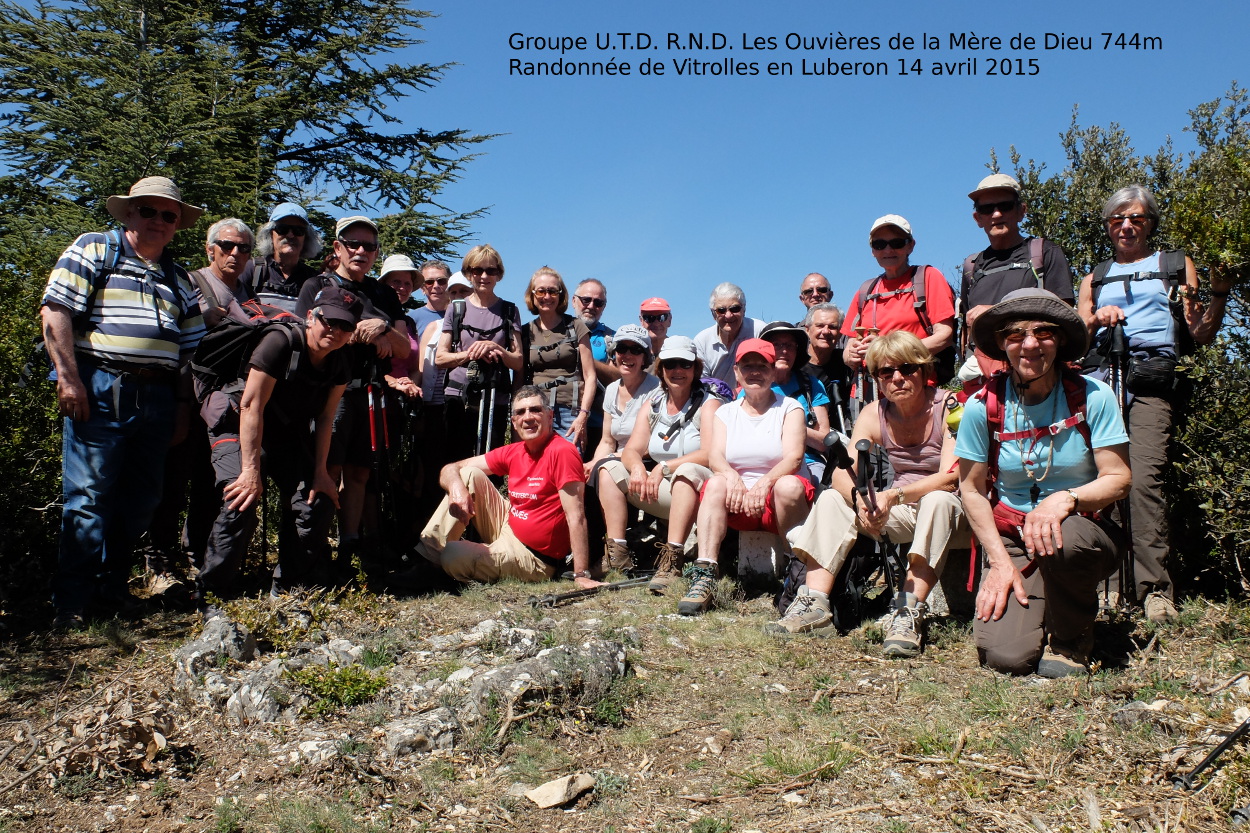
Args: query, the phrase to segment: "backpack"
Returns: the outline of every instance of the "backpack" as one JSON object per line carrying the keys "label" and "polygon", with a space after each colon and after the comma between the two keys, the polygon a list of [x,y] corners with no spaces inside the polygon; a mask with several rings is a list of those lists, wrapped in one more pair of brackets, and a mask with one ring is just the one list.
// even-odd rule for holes
{"label": "backpack", "polygon": [[[918,319],[927,334],[931,336],[935,328],[927,313],[926,298],[925,275],[928,265],[921,264],[913,268],[911,285],[880,294],[874,291],[883,276],[878,276],[865,282],[857,292],[858,303],[856,316],[852,323],[852,331],[857,327],[868,301],[875,302],[898,295],[911,293],[914,299],[913,306]],[[936,361],[937,383],[942,386],[954,376],[957,357],[957,350],[954,342],[935,356]]]}
{"label": "backpack", "polygon": [[[1175,340],[1174,345],[1177,357],[1190,354],[1195,346],[1185,319],[1180,290],[1183,285],[1186,268],[1186,255],[1177,249],[1159,252],[1159,268],[1157,272],[1139,272],[1107,277],[1114,260],[1106,260],[1098,264],[1092,272],[1091,285],[1093,309],[1098,310],[1101,289],[1107,282],[1123,282],[1126,286],[1131,282],[1161,278],[1167,286],[1169,307],[1174,323]],[[1093,362],[1094,366],[1102,365],[1101,355],[1097,353],[1097,348],[1092,345],[1086,360],[1087,367],[1094,358],[1100,359]]]}
{"label": "backpack", "polygon": [[1029,260],[1014,262],[997,266],[987,269],[975,269],[975,262],[980,253],[969,255],[964,261],[962,271],[963,280],[969,286],[966,295],[971,295],[971,289],[984,277],[1004,271],[1031,268],[1038,287],[1044,289],[1043,268],[1043,249],[1044,239],[1036,237],[1030,237],[1028,241],[1029,249]]}
{"label": "backpack", "polygon": [[276,329],[285,333],[292,347],[288,376],[296,370],[304,344],[303,320],[282,308],[263,304],[255,299],[240,304],[251,317],[246,322],[227,317],[206,333],[195,350],[190,364],[197,400],[203,405],[212,393],[218,391],[231,395],[241,392],[245,384],[252,352],[263,336]]}
{"label": "backpack", "polygon": [[[572,316],[566,316],[568,319],[565,336],[558,341],[538,348],[540,353],[557,350],[565,344],[570,344],[575,361],[575,368],[572,376],[573,384],[572,402],[580,404],[580,385],[582,380],[581,373],[582,369],[580,353],[578,349],[577,338]],[[532,341],[530,325],[522,325],[520,329],[521,350],[523,359],[522,377],[527,385],[533,384],[533,370],[529,357],[529,352]],[[564,383],[558,380],[546,383],[547,388],[554,388]]]}
{"label": "backpack", "polygon": [[[502,321],[498,327],[486,331],[464,323],[467,306],[467,299],[456,299],[451,302],[452,314],[452,323],[450,347],[453,352],[460,352],[462,330],[466,328],[476,334],[480,340],[492,339],[495,334],[503,331],[505,327],[512,326],[512,322],[520,320],[516,304],[506,300],[502,300],[501,315]],[[444,377],[444,397],[464,398],[467,391],[468,382],[453,381],[450,370]]]}

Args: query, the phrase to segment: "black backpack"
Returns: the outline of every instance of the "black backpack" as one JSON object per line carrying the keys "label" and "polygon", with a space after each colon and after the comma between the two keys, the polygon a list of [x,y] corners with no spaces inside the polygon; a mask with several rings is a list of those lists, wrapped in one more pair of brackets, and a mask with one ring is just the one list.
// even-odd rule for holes
{"label": "black backpack", "polygon": [[296,370],[304,343],[303,320],[279,307],[249,301],[241,306],[253,316],[244,322],[227,317],[205,334],[194,352],[190,366],[197,400],[202,404],[215,390],[233,394],[242,390],[245,384],[252,352],[263,336],[277,329],[285,333],[292,347],[288,376]]}

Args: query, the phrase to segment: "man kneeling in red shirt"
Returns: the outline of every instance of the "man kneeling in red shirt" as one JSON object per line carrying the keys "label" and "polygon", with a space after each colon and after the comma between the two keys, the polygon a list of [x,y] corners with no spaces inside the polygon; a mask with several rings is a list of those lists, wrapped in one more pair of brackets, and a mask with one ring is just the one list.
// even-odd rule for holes
{"label": "man kneeling in red shirt", "polygon": [[[440,486],[448,493],[422,532],[418,551],[458,581],[494,582],[507,575],[526,581],[549,581],[562,570],[571,552],[576,583],[586,589],[600,585],[590,577],[586,523],[583,509],[584,469],[577,447],[552,432],[552,412],[543,389],[525,385],[514,394],[512,404],[512,434],[521,440],[493,450],[486,454],[447,464],[440,472]],[[504,500],[489,479],[487,475],[508,476],[508,500]],[[485,543],[481,544],[459,540],[471,522]]]}

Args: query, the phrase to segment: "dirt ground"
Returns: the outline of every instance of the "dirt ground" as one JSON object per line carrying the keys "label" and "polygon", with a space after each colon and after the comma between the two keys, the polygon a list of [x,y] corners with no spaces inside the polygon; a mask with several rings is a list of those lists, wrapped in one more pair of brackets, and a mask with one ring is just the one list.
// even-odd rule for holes
{"label": "dirt ground", "polygon": [[[594,702],[534,702],[465,733],[454,750],[389,758],[380,743],[388,692],[356,706],[290,724],[236,726],[175,691],[171,653],[201,628],[192,613],[157,612],[135,623],[103,622],[74,633],[10,632],[0,650],[0,831],[216,831],[220,833],[405,830],[616,831],[1211,831],[1232,829],[1229,812],[1250,803],[1250,769],[1245,742],[1235,745],[1187,791],[1170,786],[1169,776],[1187,772],[1246,716],[1250,701],[1250,606],[1188,600],[1177,623],[1157,629],[1134,617],[1115,616],[1099,625],[1100,666],[1092,676],[1053,681],[1005,677],[979,668],[967,622],[934,621],[925,653],[909,662],[881,659],[878,628],[870,622],[846,637],[778,639],[760,631],[774,615],[770,598],[723,585],[720,607],[696,619],[675,616],[675,601],[632,589],[539,611],[526,604],[531,594],[571,589],[559,583],[539,588],[514,584],[405,598],[353,596],[351,604],[325,605],[318,628],[326,638],[347,638],[431,679],[492,658],[428,650],[431,637],[467,631],[486,618],[541,631],[544,644],[565,644],[589,633],[628,644],[629,675]],[[575,773],[591,774],[596,786],[565,806],[540,810],[521,793],[544,782]],[[301,739],[333,738],[333,755],[314,765],[293,752]],[[269,602],[255,601],[229,609],[240,618],[255,617]]]}

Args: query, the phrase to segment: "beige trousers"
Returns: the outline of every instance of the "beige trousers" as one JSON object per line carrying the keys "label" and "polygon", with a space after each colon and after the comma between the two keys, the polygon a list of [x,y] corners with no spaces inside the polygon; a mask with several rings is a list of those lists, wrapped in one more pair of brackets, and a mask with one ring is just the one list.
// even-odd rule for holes
{"label": "beige trousers", "polygon": [[653,502],[643,501],[629,491],[629,472],[619,459],[609,459],[602,464],[602,469],[626,496],[629,504],[655,517],[668,520],[671,504],[671,479],[682,478],[691,483],[697,493],[712,475],[711,470],[704,466],[688,462],[680,465],[674,470],[671,478],[662,479],[659,485],[657,500]]}

